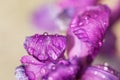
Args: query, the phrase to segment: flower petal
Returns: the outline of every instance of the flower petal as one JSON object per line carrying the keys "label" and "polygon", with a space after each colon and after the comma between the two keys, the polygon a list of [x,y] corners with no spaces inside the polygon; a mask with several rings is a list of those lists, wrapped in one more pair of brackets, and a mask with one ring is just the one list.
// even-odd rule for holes
{"label": "flower petal", "polygon": [[29,54],[33,56],[41,61],[51,60],[54,61],[60,58],[63,58],[65,49],[66,49],[66,37],[61,35],[56,35],[58,34],[54,35],[48,35],[48,33],[43,33],[45,34],[41,35],[36,34],[30,37],[27,37],[25,42],[24,44],[25,48]]}

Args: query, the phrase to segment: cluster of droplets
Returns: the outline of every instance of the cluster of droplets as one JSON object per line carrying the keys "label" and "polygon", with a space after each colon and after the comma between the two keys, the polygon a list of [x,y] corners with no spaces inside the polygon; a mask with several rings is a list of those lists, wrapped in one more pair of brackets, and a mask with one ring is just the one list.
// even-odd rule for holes
{"label": "cluster of droplets", "polygon": [[[50,71],[48,74],[43,77],[43,80],[74,80],[76,78],[76,74],[77,74],[79,68],[77,64],[73,63],[68,60],[60,60],[55,66],[54,70]],[[73,61],[74,61],[74,60],[73,59]]]}
{"label": "cluster of droplets", "polygon": [[[70,26],[71,26],[71,28],[73,32],[78,38],[83,40],[84,41],[91,43],[96,43],[99,39],[100,41],[102,36],[103,37],[106,30],[108,26],[109,22],[109,14],[110,16],[109,9],[105,6],[100,6],[102,7],[97,6],[96,7],[88,9],[82,13],[80,13],[78,17],[78,14],[74,19]],[[105,16],[107,17],[105,17],[103,21],[103,18]],[[94,32],[94,33],[92,32],[93,30]],[[92,28],[89,28],[90,27]]]}
{"label": "cluster of droplets", "polygon": [[[108,26],[109,22],[109,10],[106,6],[102,5],[98,5],[98,6],[89,7],[83,11],[78,13],[73,20],[70,25],[67,32],[67,37],[62,35],[54,34],[56,35],[50,35],[46,32],[40,35],[38,34],[32,35],[34,36],[27,37],[25,41],[24,46],[29,55],[23,56],[21,59],[22,66],[18,67],[16,70],[16,79],[19,80],[66,80],[119,80],[119,77],[117,77],[113,70],[105,65],[92,66],[90,67],[89,68],[90,64],[94,58],[90,58],[97,55],[96,54],[96,53],[102,44],[103,37]],[[67,53],[68,59],[66,59],[65,54],[64,56],[65,51],[68,47]],[[88,63],[86,62],[87,60],[88,62]],[[82,76],[81,74],[82,71]]]}
{"label": "cluster of droplets", "polygon": [[[27,51],[29,55],[24,56],[21,58],[21,62],[24,67],[25,72],[23,73],[27,76],[24,77],[27,77],[27,80],[40,80],[38,79],[45,80],[51,80],[49,79],[53,78],[53,80],[60,80],[67,79],[70,75],[72,79],[74,75],[75,74],[76,74],[77,69],[77,65],[73,65],[76,63],[71,63],[69,60],[65,59],[64,53],[66,48],[66,37],[62,35],[54,34],[56,35],[50,35],[46,32],[41,35],[36,34],[32,36],[26,38],[24,45],[26,50]],[[66,72],[66,70],[69,71],[65,74],[69,73],[69,75],[67,76],[62,74],[62,72]],[[21,76],[20,77],[17,76],[19,73],[20,72],[16,72],[16,76],[19,78],[16,80],[20,80]],[[20,67],[16,69],[18,71],[19,68],[22,68]],[[38,57],[42,55],[43,57]],[[52,55],[57,55],[55,56]],[[43,51],[45,52],[42,52]],[[43,55],[44,53],[44,56]],[[60,75],[62,76],[59,76]],[[62,79],[59,79],[60,78]]]}
{"label": "cluster of droplets", "polygon": [[92,80],[119,80],[120,79],[118,74],[120,73],[118,73],[107,65],[103,64],[105,65],[99,65],[88,67],[86,71],[84,73],[82,77],[82,80],[89,80],[87,79]]}
{"label": "cluster of droplets", "polygon": [[[85,11],[81,12],[79,12],[79,14],[75,16],[75,17],[71,23],[67,33],[69,39],[69,35],[70,37],[74,37],[74,40],[70,41],[71,42],[69,43],[74,42],[74,46],[80,47],[78,49],[74,47],[70,49],[69,53],[68,53],[70,57],[78,56],[79,57],[84,57],[89,55],[93,56],[97,56],[95,54],[97,53],[98,49],[102,46],[103,40],[104,35],[108,27],[109,22],[110,12],[109,8],[104,5],[98,5],[96,6],[87,8]],[[82,51],[78,50],[82,47],[85,51]],[[104,20],[103,18],[104,16]],[[69,40],[71,40],[70,38]]]}
{"label": "cluster of droplets", "polygon": [[24,44],[25,48],[30,55],[32,55],[38,59],[42,61],[43,59],[43,61],[48,60],[56,60],[61,57],[63,57],[64,54],[63,54],[65,50],[66,46],[66,40],[65,36],[59,35],[55,34],[57,35],[47,35],[49,34],[45,32],[43,35],[40,35],[36,34],[30,37],[27,37]]}

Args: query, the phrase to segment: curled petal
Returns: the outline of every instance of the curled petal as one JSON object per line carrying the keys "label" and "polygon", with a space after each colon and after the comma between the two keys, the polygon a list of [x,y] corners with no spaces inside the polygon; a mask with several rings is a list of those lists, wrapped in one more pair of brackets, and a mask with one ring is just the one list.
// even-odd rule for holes
{"label": "curled petal", "polygon": [[102,44],[102,41],[105,33],[108,26],[109,22],[110,11],[108,7],[104,5],[96,5],[98,6],[94,6],[86,8],[84,11],[79,12],[79,15],[76,15],[72,22],[71,23],[67,33],[68,35],[69,42],[68,43],[68,52],[69,58],[72,58],[76,56],[79,57],[86,57],[90,55],[95,56],[97,51]]}
{"label": "curled petal", "polygon": [[56,35],[58,34],[54,35],[48,35],[48,33],[43,33],[45,34],[41,35],[36,34],[30,37],[27,37],[25,41],[24,46],[28,53],[41,61],[51,60],[54,61],[64,56],[64,52],[66,48],[66,37],[61,35]]}

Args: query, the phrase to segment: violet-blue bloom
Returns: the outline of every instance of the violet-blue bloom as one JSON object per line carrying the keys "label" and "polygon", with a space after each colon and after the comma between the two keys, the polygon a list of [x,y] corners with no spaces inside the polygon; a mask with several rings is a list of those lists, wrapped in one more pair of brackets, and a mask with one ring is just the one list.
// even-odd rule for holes
{"label": "violet-blue bloom", "polygon": [[[78,13],[80,14],[78,15],[73,19],[72,23],[71,23],[67,33],[68,35],[68,37],[69,41],[67,47],[68,45],[68,52],[69,58],[72,58],[76,56],[79,58],[88,57],[86,56],[91,55],[91,57],[94,57],[95,56],[97,51],[102,44],[105,32],[108,26],[109,22],[110,11],[108,7],[104,5],[97,5],[99,6],[94,6],[86,8],[84,11]],[[71,45],[73,46],[70,46]]]}
{"label": "violet-blue bloom", "polygon": [[24,46],[28,53],[41,61],[45,61],[48,60],[48,61],[52,60],[54,61],[60,58],[63,58],[65,49],[66,49],[66,37],[61,35],[56,35],[58,34],[54,35],[47,35],[49,34],[45,32],[43,35],[36,34],[30,37],[27,37],[25,41]]}

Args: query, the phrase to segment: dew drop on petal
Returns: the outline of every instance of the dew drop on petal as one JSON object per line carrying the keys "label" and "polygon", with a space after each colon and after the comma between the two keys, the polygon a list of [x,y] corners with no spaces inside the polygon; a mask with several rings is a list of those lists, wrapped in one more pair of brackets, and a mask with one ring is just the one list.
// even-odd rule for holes
{"label": "dew drop on petal", "polygon": [[102,46],[102,42],[101,41],[98,43],[100,47]]}
{"label": "dew drop on petal", "polygon": [[35,53],[33,52],[35,51],[31,48],[28,48],[28,52],[31,54]]}
{"label": "dew drop on petal", "polygon": [[43,35],[47,36],[49,34],[46,32],[44,32]]}
{"label": "dew drop on petal", "polygon": [[46,72],[46,71],[43,67],[41,70],[41,74],[45,74]]}
{"label": "dew drop on petal", "polygon": [[81,22],[80,21],[79,26],[82,26],[83,24],[83,22]]}

